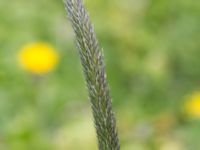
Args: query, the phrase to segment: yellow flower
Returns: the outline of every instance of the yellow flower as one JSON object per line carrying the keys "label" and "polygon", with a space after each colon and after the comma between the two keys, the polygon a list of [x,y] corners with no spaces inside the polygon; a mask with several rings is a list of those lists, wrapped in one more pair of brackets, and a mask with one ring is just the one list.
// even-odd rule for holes
{"label": "yellow flower", "polygon": [[27,70],[33,73],[38,74],[42,74],[46,73],[50,71],[54,68],[58,61],[58,54],[57,54],[55,49],[52,46],[45,43],[33,43],[25,46],[20,50],[19,55],[19,61],[22,66]]}
{"label": "yellow flower", "polygon": [[200,120],[200,92],[195,92],[194,94],[189,97],[188,101],[186,101],[185,106],[185,113],[189,116],[195,118],[199,118]]}

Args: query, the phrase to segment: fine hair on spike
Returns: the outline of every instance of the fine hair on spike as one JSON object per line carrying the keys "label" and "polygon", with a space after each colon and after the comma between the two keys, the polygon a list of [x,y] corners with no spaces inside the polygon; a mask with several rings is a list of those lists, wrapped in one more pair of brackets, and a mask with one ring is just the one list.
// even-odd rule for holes
{"label": "fine hair on spike", "polygon": [[92,109],[98,143],[99,150],[120,150],[120,146],[116,126],[116,122],[114,114],[112,110],[112,100],[110,94],[109,85],[108,85],[104,62],[102,49],[100,47],[95,33],[88,14],[81,0],[64,0],[65,7],[67,12],[68,12],[68,16],[75,34],[78,51],[80,58],[85,78],[88,90],[90,100]]}

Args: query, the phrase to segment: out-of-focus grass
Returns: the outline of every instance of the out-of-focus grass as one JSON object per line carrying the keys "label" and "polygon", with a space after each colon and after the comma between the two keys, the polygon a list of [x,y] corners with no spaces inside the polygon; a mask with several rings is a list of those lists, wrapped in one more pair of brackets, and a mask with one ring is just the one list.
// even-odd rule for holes
{"label": "out-of-focus grass", "polygon": [[[192,150],[200,148],[198,140],[200,134],[199,121],[192,119],[182,113],[182,106],[188,95],[199,90],[200,65],[200,38],[199,29],[200,2],[196,0],[187,1],[183,0],[143,0],[139,1],[131,0],[124,1],[120,0],[85,0],[86,5],[89,11],[101,44],[104,48],[108,78],[110,82],[114,107],[117,117],[122,149],[127,150]],[[97,149],[93,130],[89,104],[80,66],[70,26],[66,19],[62,1],[44,0],[34,0],[29,1],[21,0],[10,1],[2,0],[0,4],[0,99],[0,150],[62,150],[67,149],[80,150]],[[18,52],[25,44],[39,41],[43,41],[52,45],[57,49],[60,56],[60,63],[54,71],[43,76],[39,83],[35,81],[34,77],[19,66],[16,59]]]}

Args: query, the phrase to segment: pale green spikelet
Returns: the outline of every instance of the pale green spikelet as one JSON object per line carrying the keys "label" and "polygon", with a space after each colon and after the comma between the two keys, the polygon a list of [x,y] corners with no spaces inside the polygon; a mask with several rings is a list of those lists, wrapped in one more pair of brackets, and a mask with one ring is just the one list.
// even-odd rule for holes
{"label": "pale green spikelet", "polygon": [[84,73],[89,93],[90,101],[91,101],[94,119],[97,135],[98,140],[99,150],[120,150],[120,146],[117,132],[116,127],[116,123],[114,115],[112,109],[112,105],[111,98],[107,81],[105,70],[103,59],[103,53],[98,43],[94,30],[87,12],[83,5],[82,0],[64,0],[66,10],[67,10],[69,18],[73,27],[77,42],[78,50],[83,68]]}

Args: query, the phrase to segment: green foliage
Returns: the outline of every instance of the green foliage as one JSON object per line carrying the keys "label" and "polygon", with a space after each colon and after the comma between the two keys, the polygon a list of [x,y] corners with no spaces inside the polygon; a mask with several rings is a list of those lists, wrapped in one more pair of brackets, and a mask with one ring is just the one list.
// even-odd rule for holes
{"label": "green foliage", "polygon": [[[200,0],[194,0],[125,0],[84,0],[94,24],[99,41],[104,49],[106,66],[109,81],[112,91],[114,109],[117,117],[122,150],[159,150],[170,145],[179,146],[181,150],[200,149],[198,138],[200,136],[199,121],[186,122],[187,118],[181,113],[181,108],[186,95],[199,89],[200,65],[200,36],[199,32]],[[5,150],[44,150],[62,150],[66,149],[79,150],[96,150],[95,144],[92,125],[87,98],[87,94],[84,88],[84,81],[82,76],[81,67],[76,54],[70,25],[67,23],[62,1],[48,0],[16,0],[11,2],[7,0],[0,0],[0,102],[0,149]],[[45,41],[55,46],[60,54],[60,62],[55,71],[44,76],[41,83],[36,85],[33,77],[19,67],[16,58],[19,49],[25,44],[36,41]],[[33,106],[33,98],[37,99],[37,106]]]}

